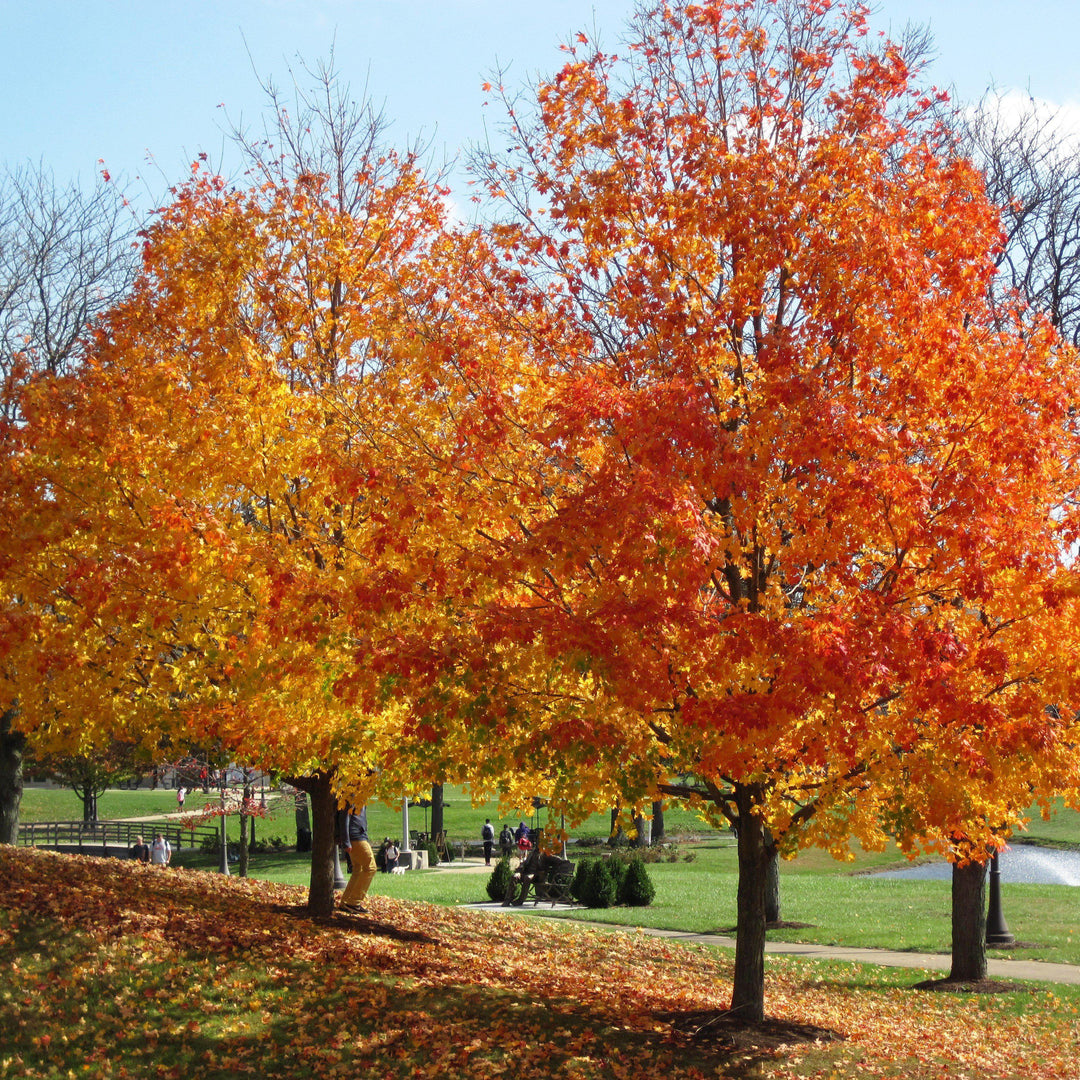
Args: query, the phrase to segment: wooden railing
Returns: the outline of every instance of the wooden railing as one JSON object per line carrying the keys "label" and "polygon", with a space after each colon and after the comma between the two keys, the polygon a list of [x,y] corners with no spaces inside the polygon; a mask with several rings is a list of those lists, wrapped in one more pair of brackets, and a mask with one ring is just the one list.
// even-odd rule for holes
{"label": "wooden railing", "polygon": [[19,823],[18,843],[25,846],[68,849],[75,848],[91,855],[97,850],[108,855],[110,849],[131,847],[140,835],[148,845],[158,833],[168,839],[174,850],[197,847],[206,836],[219,834],[218,828],[211,826],[198,826],[192,829],[173,822],[155,822],[101,821],[90,823],[80,821]]}

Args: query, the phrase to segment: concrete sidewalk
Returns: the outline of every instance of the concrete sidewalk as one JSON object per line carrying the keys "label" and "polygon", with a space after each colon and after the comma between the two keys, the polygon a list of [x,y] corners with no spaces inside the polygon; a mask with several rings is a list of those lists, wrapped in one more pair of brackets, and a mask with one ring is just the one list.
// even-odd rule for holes
{"label": "concrete sidewalk", "polygon": [[[948,955],[930,954],[866,948],[853,948],[806,943],[772,942],[766,941],[766,953],[820,959],[827,959],[876,965],[948,973],[952,960]],[[1080,986],[1080,966],[1019,959],[1003,959],[989,958],[987,963],[988,977],[1005,980],[1039,981]],[[734,949],[735,938],[723,935],[690,933],[682,931],[620,926],[616,924],[590,922],[584,919],[574,919],[576,924],[593,928],[646,934],[667,939]],[[527,915],[544,916],[551,908],[543,903],[535,907],[529,902],[522,907],[505,907],[499,903],[487,902],[467,905],[470,909],[505,915]]]}

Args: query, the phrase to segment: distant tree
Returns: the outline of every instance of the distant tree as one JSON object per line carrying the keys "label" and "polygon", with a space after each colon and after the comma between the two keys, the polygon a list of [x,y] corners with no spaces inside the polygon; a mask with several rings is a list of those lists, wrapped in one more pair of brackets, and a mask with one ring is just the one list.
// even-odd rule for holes
{"label": "distant tree", "polygon": [[[89,323],[128,292],[138,267],[138,252],[134,242],[138,222],[119,189],[109,181],[99,181],[89,191],[74,183],[61,187],[45,167],[28,165],[0,173],[0,372],[6,384],[19,382],[36,372],[63,373],[78,361]],[[16,416],[17,400],[10,391],[2,399],[4,419]]]}
{"label": "distant tree", "polygon": [[1080,345],[1080,138],[1049,105],[1013,94],[1004,95],[991,91],[974,107],[962,113],[959,146],[983,172],[988,198],[1001,208],[1004,245],[997,259],[999,273],[992,283],[993,295],[1000,300],[1014,289],[1037,310],[1046,314],[1064,339],[1073,345]]}
{"label": "distant tree", "polygon": [[115,741],[104,750],[73,754],[57,754],[35,755],[32,765],[35,774],[52,779],[67,786],[76,794],[83,806],[83,822],[90,823],[97,822],[97,799],[107,790],[140,776],[144,770],[144,763],[140,761],[133,745]]}

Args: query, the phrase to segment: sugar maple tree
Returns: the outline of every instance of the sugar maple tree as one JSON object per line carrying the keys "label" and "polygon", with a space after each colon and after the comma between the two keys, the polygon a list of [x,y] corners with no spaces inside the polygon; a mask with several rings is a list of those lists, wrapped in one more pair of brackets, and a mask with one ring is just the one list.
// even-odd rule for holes
{"label": "sugar maple tree", "polygon": [[130,299],[109,313],[82,368],[66,379],[41,379],[28,390],[9,498],[23,509],[17,526],[3,535],[4,647],[12,658],[8,676],[23,705],[21,722],[41,748],[58,752],[123,738],[152,750],[199,743],[283,774],[313,797],[315,818],[310,908],[323,915],[332,907],[332,816],[337,796],[363,801],[376,789],[389,796],[431,784],[427,760],[391,754],[403,733],[431,730],[411,704],[399,671],[423,669],[412,659],[418,641],[452,649],[465,609],[485,597],[483,537],[513,529],[514,500],[487,497],[490,486],[516,491],[533,479],[544,448],[522,431],[509,434],[493,421],[510,410],[521,424],[537,396],[538,375],[525,356],[530,314],[523,310],[509,329],[483,303],[495,288],[517,304],[511,285],[489,279],[493,255],[482,233],[444,228],[444,192],[423,178],[414,158],[381,151],[370,141],[342,174],[262,163],[256,187],[237,191],[199,166],[146,233],[143,272]]}
{"label": "sugar maple tree", "polygon": [[150,748],[204,743],[290,777],[313,796],[316,821],[311,910],[325,913],[333,904],[330,864],[334,794],[369,795],[382,746],[393,737],[402,709],[388,699],[366,712],[331,687],[362,662],[364,636],[389,634],[410,589],[433,570],[425,555],[448,541],[458,519],[439,513],[428,457],[448,434],[448,401],[437,394],[440,352],[417,330],[418,320],[436,324],[449,267],[462,274],[456,240],[442,234],[442,194],[423,180],[413,160],[386,154],[357,164],[363,199],[342,210],[333,177],[312,173],[238,192],[199,169],[147,232],[144,269],[131,298],[110,314],[83,368],[67,379],[40,379],[24,397],[27,420],[12,482],[23,511],[17,528],[5,531],[3,636],[26,729],[45,750],[71,749],[121,737]]}
{"label": "sugar maple tree", "polygon": [[[1073,487],[1075,366],[1050,329],[1021,314],[990,313],[985,301],[999,221],[968,161],[939,156],[931,99],[915,91],[900,48],[869,40],[862,6],[716,1],[639,9],[622,58],[602,52],[580,34],[564,68],[538,88],[534,115],[507,101],[515,152],[480,163],[491,195],[507,211],[494,232],[518,273],[544,290],[553,325],[574,336],[549,344],[551,392],[538,435],[563,486],[521,510],[521,529],[498,539],[508,587],[486,613],[483,649],[494,639],[544,653],[620,716],[601,724],[602,709],[528,713],[532,742],[548,739],[598,787],[633,760],[653,770],[652,789],[697,799],[737,825],[740,865],[738,942],[732,1007],[750,1019],[763,1016],[764,883],[771,848],[882,842],[881,812],[917,785],[924,816],[911,834],[940,842],[959,826],[976,844],[1017,819],[1019,786],[1049,784],[1075,792],[1076,766],[1050,780],[1046,768],[1019,775],[1020,762],[1065,760],[1077,695],[1067,643],[1074,631],[1074,588],[1062,555],[1076,539],[1068,502]],[[901,834],[916,816],[890,818]],[[978,790],[963,806],[950,792]]]}

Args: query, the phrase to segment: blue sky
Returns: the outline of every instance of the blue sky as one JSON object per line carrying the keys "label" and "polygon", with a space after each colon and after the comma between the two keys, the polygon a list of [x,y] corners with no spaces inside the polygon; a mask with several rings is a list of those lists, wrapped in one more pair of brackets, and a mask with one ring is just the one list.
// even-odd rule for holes
{"label": "blue sky", "polygon": [[[394,143],[403,144],[420,132],[432,138],[438,156],[483,135],[485,119],[498,120],[484,105],[480,85],[496,64],[510,65],[510,82],[555,69],[562,58],[556,47],[578,29],[600,28],[604,45],[614,47],[633,0],[182,0],[0,0],[0,41],[4,44],[5,92],[0,117],[0,156],[8,166],[30,159],[51,166],[58,180],[91,179],[100,157],[113,175],[158,196],[201,150],[220,160],[226,107],[231,117],[257,118],[262,102],[253,69],[287,84],[289,63],[326,57],[335,41],[337,65],[354,88],[384,105]],[[1080,2],[1069,0],[877,0],[874,29],[896,30],[909,20],[931,24],[938,51],[932,78],[965,98],[977,98],[990,81],[1080,111],[1080,68],[1075,57],[1080,35]]]}

